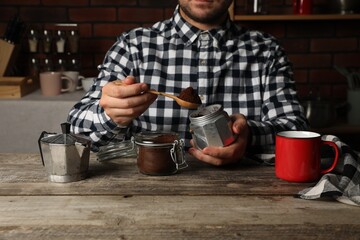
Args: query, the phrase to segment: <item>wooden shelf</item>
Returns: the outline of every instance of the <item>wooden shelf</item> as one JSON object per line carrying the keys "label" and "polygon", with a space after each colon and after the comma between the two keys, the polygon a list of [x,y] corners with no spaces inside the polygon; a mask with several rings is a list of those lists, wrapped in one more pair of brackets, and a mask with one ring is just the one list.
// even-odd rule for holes
{"label": "wooden shelf", "polygon": [[310,15],[234,15],[233,18],[236,21],[302,21],[321,20],[360,20],[360,14],[344,14],[346,15],[340,14],[312,14]]}
{"label": "wooden shelf", "polygon": [[241,15],[237,15],[235,14],[235,10],[234,1],[229,8],[229,13],[232,20],[237,21],[308,21],[341,20],[360,20],[360,14],[320,14],[300,15],[291,14],[285,15],[245,15],[247,14]]}

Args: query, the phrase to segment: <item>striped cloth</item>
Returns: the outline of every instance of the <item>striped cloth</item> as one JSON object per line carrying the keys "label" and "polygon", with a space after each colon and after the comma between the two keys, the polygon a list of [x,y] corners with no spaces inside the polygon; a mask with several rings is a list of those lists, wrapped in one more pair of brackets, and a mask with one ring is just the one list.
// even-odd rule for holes
{"label": "striped cloth", "polygon": [[338,137],[331,135],[325,135],[321,137],[325,141],[332,141],[336,143],[339,149],[339,161],[333,172],[325,174],[317,183],[315,186],[300,191],[296,196],[303,199],[308,199],[333,198],[340,202],[351,205],[360,206],[360,153],[353,150],[346,144],[341,141]]}

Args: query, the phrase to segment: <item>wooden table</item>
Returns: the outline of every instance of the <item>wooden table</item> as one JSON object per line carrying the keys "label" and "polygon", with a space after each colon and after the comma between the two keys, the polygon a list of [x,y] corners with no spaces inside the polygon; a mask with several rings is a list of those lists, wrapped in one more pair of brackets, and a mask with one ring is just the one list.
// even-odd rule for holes
{"label": "wooden table", "polygon": [[45,170],[38,154],[0,154],[0,239],[157,239],[316,239],[360,239],[360,231],[359,208],[347,205],[331,200],[305,200],[294,198],[294,194],[311,184],[291,184],[274,177],[274,168],[270,166],[259,166],[255,164],[242,164],[222,168],[210,166],[193,159],[188,159],[189,167],[176,175],[156,177],[143,175],[138,172],[135,159],[125,158],[101,163],[97,162],[95,156],[91,156],[88,178],[82,181],[62,184],[48,182]]}

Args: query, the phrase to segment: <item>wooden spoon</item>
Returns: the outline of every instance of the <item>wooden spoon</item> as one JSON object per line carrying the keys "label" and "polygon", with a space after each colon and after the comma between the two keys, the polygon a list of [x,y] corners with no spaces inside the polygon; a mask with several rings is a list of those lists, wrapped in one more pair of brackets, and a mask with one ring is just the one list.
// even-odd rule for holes
{"label": "wooden spoon", "polygon": [[160,92],[153,90],[148,90],[147,92],[158,95],[160,95],[174,99],[179,105],[185,108],[192,109],[197,109],[200,105],[200,104],[189,102],[182,99],[178,97],[171,94],[167,94],[167,93]]}
{"label": "wooden spoon", "polygon": [[[191,102],[186,101],[178,97],[171,94],[167,94],[167,93],[160,92],[153,90],[148,90],[147,92],[158,95],[160,95],[171,98],[176,101],[179,105],[185,108],[192,109],[196,109],[202,104],[199,104]],[[121,80],[117,80],[113,82],[115,83],[113,84],[119,85],[123,85],[123,84]]]}

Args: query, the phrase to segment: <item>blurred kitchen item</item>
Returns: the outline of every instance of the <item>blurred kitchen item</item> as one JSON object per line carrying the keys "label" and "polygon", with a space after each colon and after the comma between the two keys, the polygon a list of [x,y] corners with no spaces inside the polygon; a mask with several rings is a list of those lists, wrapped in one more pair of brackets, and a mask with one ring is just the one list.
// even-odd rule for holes
{"label": "blurred kitchen item", "polygon": [[73,82],[72,83],[70,86],[66,86],[69,88],[69,92],[74,92],[74,91],[82,89],[82,88],[81,84],[79,84],[85,77],[81,75],[80,74],[78,71],[66,71],[62,72],[62,79],[67,80],[65,79],[69,79]]}
{"label": "blurred kitchen item", "polygon": [[339,117],[347,113],[348,109],[348,104],[344,101],[340,102],[336,102],[328,100],[323,100],[320,95],[320,86],[315,86],[309,93],[308,100],[302,104],[304,108],[306,117],[308,120],[311,128],[324,128],[329,127],[335,123]]}
{"label": "blurred kitchen item", "polygon": [[55,68],[56,71],[63,72],[67,70],[66,67],[66,63],[64,59],[63,58],[59,58],[58,57],[57,62],[54,68]]}
{"label": "blurred kitchen item", "polygon": [[320,100],[310,100],[308,101],[307,101],[304,107],[305,109],[306,117],[308,120],[311,128],[323,128],[331,126],[336,118],[336,112],[332,104],[329,102],[324,101]]}
{"label": "blurred kitchen item", "polygon": [[51,31],[47,30],[44,30],[43,33],[42,41],[43,47],[43,52],[46,53],[50,53],[52,49],[51,50],[52,44],[52,40]]}
{"label": "blurred kitchen item", "polygon": [[10,19],[7,25],[4,36],[3,37],[4,41],[5,41],[9,43],[16,44],[20,43],[21,38],[24,31],[26,27],[24,23],[19,17],[20,16],[16,15],[11,19]]}
{"label": "blurred kitchen item", "polygon": [[267,14],[267,0],[247,0],[246,3],[246,8],[247,14]]}
{"label": "blurred kitchen item", "polygon": [[329,4],[331,12],[335,13],[346,14],[350,14],[359,13],[360,11],[360,1],[358,0],[330,0],[330,2]]}
{"label": "blurred kitchen item", "polygon": [[10,19],[6,27],[4,35],[2,39],[0,39],[0,76],[8,76],[13,75],[14,63],[17,58],[20,48],[20,44],[23,33],[25,29],[25,25],[16,14],[14,17]]}
{"label": "blurred kitchen item", "polygon": [[2,39],[0,39],[0,76],[4,76],[11,71],[10,70],[10,69],[12,65],[15,60],[16,56],[18,52],[17,49],[18,49],[17,45],[8,42]]}
{"label": "blurred kitchen item", "polygon": [[22,97],[34,91],[39,88],[39,85],[37,79],[33,79],[29,77],[13,77],[5,76],[1,77],[0,75],[0,98],[11,99],[17,99]]}
{"label": "blurred kitchen item", "polygon": [[312,7],[313,3],[312,0],[293,0],[293,10],[294,14],[298,14],[303,15],[311,14],[312,12]]}
{"label": "blurred kitchen item", "polygon": [[360,73],[353,73],[352,76],[352,80],[354,89],[359,90],[360,88]]}
{"label": "blurred kitchen item", "polygon": [[39,72],[40,74],[39,65],[38,59],[34,58],[32,58],[30,62],[29,72],[30,72],[29,74],[32,78],[37,79],[39,78]]}
{"label": "blurred kitchen item", "polygon": [[56,47],[57,53],[64,53],[65,49],[65,44],[66,40],[65,38],[65,34],[62,30],[58,30],[57,32],[56,43]]}
{"label": "blurred kitchen item", "polygon": [[72,58],[67,67],[68,70],[71,71],[79,71],[80,73],[81,69],[81,65],[80,61],[76,58]]}
{"label": "blurred kitchen item", "polygon": [[44,131],[42,132],[38,141],[42,162],[46,169],[49,181],[62,183],[69,182],[78,181],[86,178],[89,164],[91,142],[89,139],[76,135],[70,133],[70,123],[61,123],[62,134],[50,133]]}
{"label": "blurred kitchen item", "polygon": [[70,53],[77,53],[79,50],[79,38],[78,31],[74,30],[71,30],[69,35],[68,38],[68,44]]}
{"label": "blurred kitchen item", "polygon": [[81,80],[82,86],[84,91],[87,92],[90,90],[96,79],[96,77],[88,77],[86,78],[85,78]]}
{"label": "blurred kitchen item", "polygon": [[17,58],[20,48],[20,44],[23,33],[25,29],[25,25],[20,19],[17,15],[8,22],[3,39],[0,39],[0,98],[20,98],[25,95],[37,89],[38,87],[38,83],[37,79],[33,79],[29,77],[25,76],[14,76],[16,71],[13,70],[16,69],[15,62]]}
{"label": "blurred kitchen item", "polygon": [[53,71],[54,71],[54,67],[51,59],[49,58],[45,58],[42,66],[42,72]]}
{"label": "blurred kitchen item", "polygon": [[334,68],[341,74],[345,77],[346,77],[348,84],[348,89],[355,90],[357,89],[360,90],[360,73],[358,72],[350,72],[347,68],[343,67],[342,67],[335,65]]}
{"label": "blurred kitchen item", "polygon": [[34,53],[38,52],[39,38],[39,37],[35,29],[31,29],[29,32],[28,40],[29,50],[30,53]]}
{"label": "blurred kitchen item", "polygon": [[349,105],[348,118],[348,122],[349,124],[360,125],[360,89],[357,90],[349,89],[347,93],[347,100]]}

